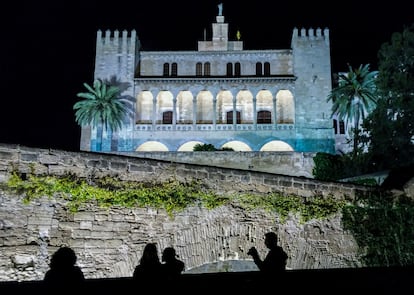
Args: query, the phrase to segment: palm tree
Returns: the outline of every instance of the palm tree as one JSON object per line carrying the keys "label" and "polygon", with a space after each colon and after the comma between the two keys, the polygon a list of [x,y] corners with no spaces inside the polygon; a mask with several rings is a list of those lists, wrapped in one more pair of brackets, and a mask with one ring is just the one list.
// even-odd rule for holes
{"label": "palm tree", "polygon": [[371,111],[376,107],[377,99],[375,94],[376,88],[375,81],[379,71],[369,71],[369,64],[361,65],[356,70],[349,66],[349,72],[345,74],[339,74],[338,86],[332,90],[328,96],[327,101],[332,101],[332,116],[337,115],[340,120],[344,121],[345,125],[353,123],[353,155],[356,156],[358,152],[359,137],[360,131],[360,124]]}
{"label": "palm tree", "polygon": [[120,96],[120,87],[111,85],[97,78],[94,82],[92,87],[86,83],[82,84],[89,91],[77,93],[77,96],[85,99],[75,103],[73,107],[75,111],[76,122],[81,126],[90,125],[98,129],[97,141],[98,139],[97,150],[102,150],[102,145],[103,129],[107,130],[116,131],[121,129],[124,117],[130,111],[127,105],[127,101]]}

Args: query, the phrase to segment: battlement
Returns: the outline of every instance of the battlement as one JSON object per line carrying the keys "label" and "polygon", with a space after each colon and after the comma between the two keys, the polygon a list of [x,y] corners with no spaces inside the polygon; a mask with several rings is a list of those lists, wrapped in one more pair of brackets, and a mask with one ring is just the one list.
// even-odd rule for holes
{"label": "battlement", "polygon": [[316,37],[320,37],[324,36],[325,38],[329,38],[329,29],[327,28],[326,27],[323,31],[323,33],[321,28],[317,28],[316,31],[316,35],[315,33],[315,29],[311,28],[310,27],[307,31],[305,28],[301,28],[300,32],[298,29],[299,28],[294,28],[293,33],[293,37],[311,37],[309,38]]}
{"label": "battlement", "polygon": [[329,46],[329,29],[327,28],[326,27],[323,31],[321,28],[317,28],[316,30],[312,28],[307,29],[303,28],[299,29],[295,27],[293,30],[292,39],[292,48],[294,43],[299,40],[302,41],[325,40],[325,44]]}
{"label": "battlement", "polygon": [[121,43],[125,41],[128,41],[129,38],[134,44],[137,39],[136,31],[132,29],[131,33],[126,30],[122,30],[122,34],[120,37],[120,31],[116,30],[112,32],[111,30],[106,30],[104,36],[102,30],[98,30],[97,33],[97,46],[100,45],[109,45],[109,44],[113,45]]}
{"label": "battlement", "polygon": [[134,76],[138,52],[140,48],[140,43],[135,30],[128,32],[127,30],[123,30],[121,34],[119,30],[112,31],[107,29],[104,34],[101,29],[97,31],[96,48],[96,55],[95,60],[96,64],[95,71],[95,78],[107,79],[110,77],[115,76],[122,81],[129,82]]}

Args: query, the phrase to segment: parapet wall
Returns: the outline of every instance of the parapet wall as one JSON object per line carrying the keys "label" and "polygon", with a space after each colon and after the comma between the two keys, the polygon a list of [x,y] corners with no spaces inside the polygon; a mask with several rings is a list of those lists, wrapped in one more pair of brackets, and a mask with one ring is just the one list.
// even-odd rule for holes
{"label": "parapet wall", "polygon": [[[144,157],[107,154],[94,152],[71,152],[59,150],[33,148],[16,145],[0,145],[0,181],[6,181],[12,170],[21,173],[32,173],[36,175],[63,175],[68,173],[87,178],[107,176],[115,176],[123,180],[162,182],[174,178],[181,180],[195,179],[209,182],[209,186],[223,192],[234,191],[232,192],[256,191],[264,193],[273,192],[279,192],[307,197],[317,194],[337,196],[341,198],[345,195],[351,198],[359,191],[364,191],[368,188],[348,183],[340,183],[319,181],[311,178],[240,169],[210,166],[214,164],[213,157],[207,158],[211,165],[207,165],[206,160],[202,160],[202,155],[206,152],[191,153],[200,164],[190,164],[190,160],[185,163],[173,162],[175,156],[171,155],[164,160],[151,158],[147,153]],[[293,152],[291,162],[283,167],[284,171],[296,163],[303,161],[303,157],[296,160],[298,154]],[[282,165],[284,161],[289,162],[287,157],[281,157],[275,166]],[[238,159],[241,165],[246,165],[242,156],[232,160]],[[246,152],[245,157],[247,163],[255,161],[246,159],[252,155]],[[216,152],[217,157],[224,157],[225,152]],[[263,156],[259,153],[252,153],[256,159]]]}
{"label": "parapet wall", "polygon": [[[246,252],[252,246],[256,246],[263,256],[266,252],[262,239],[265,232],[274,230],[279,235],[280,243],[289,254],[288,267],[292,269],[313,269],[355,267],[361,266],[358,247],[353,237],[342,228],[340,213],[325,220],[313,220],[303,224],[293,215],[283,224],[276,213],[259,210],[248,211],[232,206],[224,206],[214,209],[191,207],[171,217],[163,209],[145,208],[100,208],[93,204],[86,204],[76,212],[69,212],[66,201],[58,196],[51,198],[45,197],[25,203],[21,195],[11,195],[0,190],[0,281],[21,281],[42,279],[47,269],[51,254],[61,245],[67,245],[73,248],[78,256],[78,264],[84,272],[86,278],[130,277],[146,243],[156,242],[160,250],[168,246],[175,247],[180,258],[185,262],[187,273],[201,272],[254,270],[254,265]],[[313,179],[234,169],[212,167],[142,158],[83,152],[70,152],[9,145],[0,145],[0,182],[6,182],[12,171],[50,175],[62,175],[69,172],[82,177],[97,177],[105,175],[113,175],[125,180],[146,181],[161,181],[173,178],[181,179],[196,178],[201,179],[217,192],[268,192],[279,191],[297,194],[306,197],[316,193],[331,194],[339,198],[346,196],[352,197],[365,188],[349,184],[319,182]]]}
{"label": "parapet wall", "polygon": [[291,152],[253,152],[214,151],[210,152],[207,151],[203,152],[135,152],[129,153],[115,152],[111,152],[112,154],[117,153],[117,154],[131,157],[146,158],[171,162],[178,163],[193,164],[209,166],[261,172],[291,176],[296,176],[300,177],[313,178],[312,171],[314,167],[314,163],[313,158],[316,153]]}

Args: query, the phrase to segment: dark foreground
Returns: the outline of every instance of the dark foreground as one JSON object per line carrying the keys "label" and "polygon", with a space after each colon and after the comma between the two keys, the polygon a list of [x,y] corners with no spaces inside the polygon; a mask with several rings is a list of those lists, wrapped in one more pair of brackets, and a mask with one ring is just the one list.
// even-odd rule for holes
{"label": "dark foreground", "polygon": [[195,294],[199,293],[208,294],[257,294],[265,292],[271,294],[283,293],[290,294],[333,294],[353,294],[396,294],[414,294],[414,266],[412,267],[389,268],[330,269],[326,270],[288,270],[281,277],[265,278],[258,272],[237,272],[194,274],[184,274],[176,281],[167,281],[156,278],[143,280],[136,282],[129,278],[93,279],[89,279],[76,290],[72,290],[67,286],[58,286],[52,290],[41,281],[7,282],[0,282],[0,295],[17,294],[57,294],[113,294],[117,295],[126,294],[142,294],[150,292],[154,294]]}

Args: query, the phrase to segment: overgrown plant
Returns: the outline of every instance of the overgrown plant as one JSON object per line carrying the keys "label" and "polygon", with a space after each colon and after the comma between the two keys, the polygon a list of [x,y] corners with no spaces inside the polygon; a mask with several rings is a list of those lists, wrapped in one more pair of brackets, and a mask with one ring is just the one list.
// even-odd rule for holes
{"label": "overgrown plant", "polygon": [[325,197],[318,195],[308,198],[292,195],[285,195],[278,193],[273,193],[264,195],[256,194],[244,194],[220,195],[205,188],[201,182],[194,180],[183,182],[172,180],[161,183],[141,183],[121,180],[110,177],[97,178],[89,181],[71,174],[60,177],[52,176],[39,176],[31,175],[25,176],[13,173],[7,184],[7,188],[25,196],[24,201],[28,202],[37,197],[59,195],[66,200],[71,211],[75,212],[84,203],[92,202],[102,207],[108,208],[115,205],[125,207],[152,207],[165,209],[170,216],[192,205],[198,205],[210,209],[227,204],[235,204],[247,210],[261,208],[278,214],[283,223],[290,214],[299,215],[301,222],[306,222],[312,219],[323,219],[339,211],[344,205],[343,201],[336,200],[331,196]]}
{"label": "overgrown plant", "polygon": [[323,196],[316,193],[314,196],[305,198],[295,195],[285,195],[280,193],[219,195],[205,188],[201,182],[193,180],[184,183],[172,180],[161,183],[139,183],[131,181],[122,181],[112,177],[96,178],[87,180],[70,174],[61,177],[28,175],[13,173],[6,185],[2,185],[2,189],[8,189],[25,196],[25,202],[29,202],[35,198],[46,196],[52,197],[58,195],[67,200],[70,211],[75,212],[83,204],[92,202],[100,206],[108,208],[112,206],[133,207],[146,207],[163,208],[171,216],[189,206],[203,206],[210,209],[227,204],[232,204],[247,210],[261,209],[277,213],[282,223],[291,215],[299,218],[300,222],[305,223],[313,219],[325,219],[337,213],[342,213],[342,220],[344,228],[352,233],[361,249],[364,262],[367,266],[387,266],[414,265],[414,202],[405,196],[394,197],[388,194],[373,193],[359,197],[352,203],[336,199],[332,196]]}
{"label": "overgrown plant", "polygon": [[[372,167],[370,167],[369,162],[368,155],[361,153],[355,156],[349,153],[347,154],[332,154],[328,153],[318,152],[313,159],[315,164],[312,172],[315,179],[327,181],[337,181],[346,178],[362,175],[368,173],[372,171]],[[370,182],[366,185],[377,185],[377,183]],[[364,183],[358,183],[361,184],[366,184]]]}
{"label": "overgrown plant", "polygon": [[58,194],[66,200],[71,211],[74,212],[84,203],[93,202],[102,207],[110,207],[116,205],[127,207],[146,207],[163,208],[171,215],[175,212],[183,209],[190,205],[199,203],[208,208],[220,205],[222,200],[213,193],[204,189],[195,181],[191,181],[187,183],[179,183],[175,180],[162,183],[140,183],[129,181],[122,181],[109,177],[94,179],[93,184],[89,183],[86,179],[82,179],[70,174],[61,177],[49,176],[38,176],[30,175],[26,178],[14,172],[8,182],[8,187],[16,192],[25,196],[25,201],[28,202],[33,199],[43,196],[51,196]]}
{"label": "overgrown plant", "polygon": [[349,204],[343,208],[343,219],[344,229],[348,230],[352,233],[358,244],[364,261],[367,266],[405,266],[414,265],[414,201],[403,195],[396,197],[389,194],[377,194],[359,199],[352,204]]}
{"label": "overgrown plant", "polygon": [[213,144],[197,144],[193,147],[193,151],[234,151],[234,149],[229,147],[216,148]]}
{"label": "overgrown plant", "polygon": [[304,198],[296,195],[285,195],[278,193],[272,193],[267,195],[262,196],[247,194],[238,195],[237,202],[239,202],[239,206],[247,210],[251,210],[257,208],[262,208],[271,212],[276,212],[279,216],[281,222],[284,223],[290,214],[298,216],[301,223],[305,223],[313,219],[325,219],[341,211],[342,207],[345,206],[345,201],[336,199],[331,195],[325,197],[316,193],[313,197]]}

